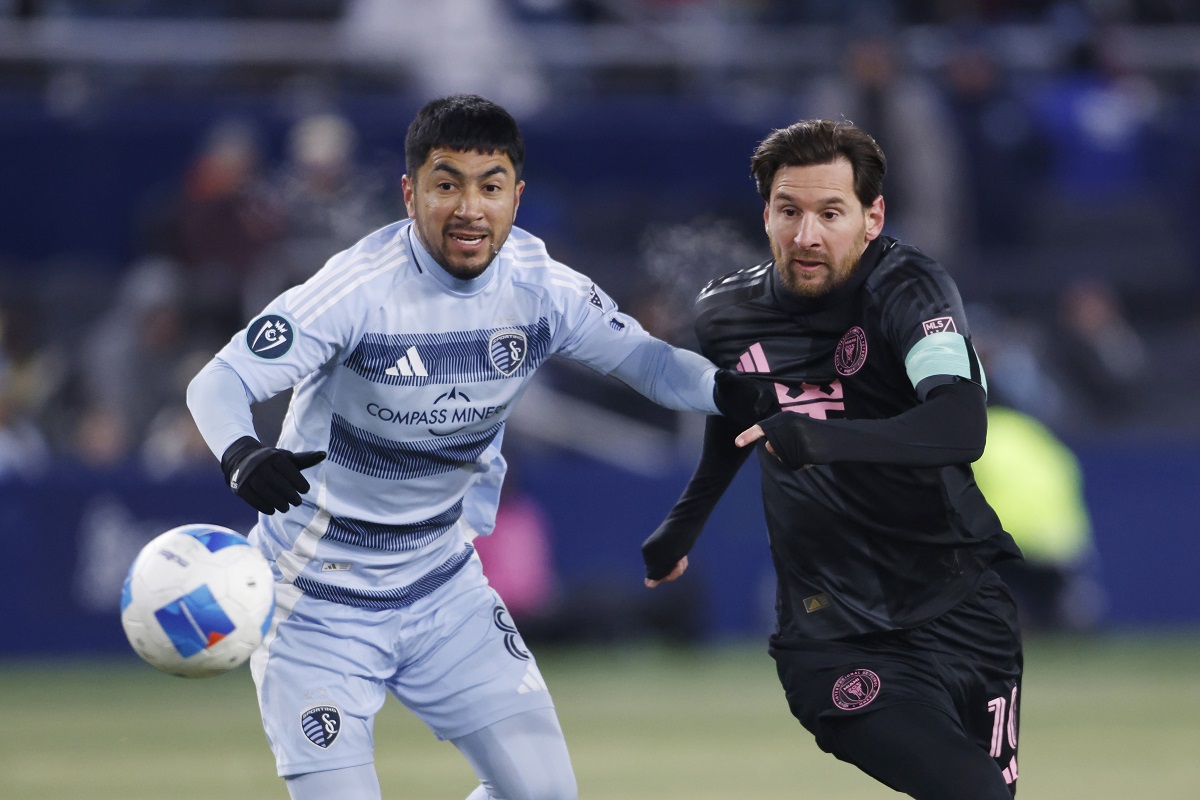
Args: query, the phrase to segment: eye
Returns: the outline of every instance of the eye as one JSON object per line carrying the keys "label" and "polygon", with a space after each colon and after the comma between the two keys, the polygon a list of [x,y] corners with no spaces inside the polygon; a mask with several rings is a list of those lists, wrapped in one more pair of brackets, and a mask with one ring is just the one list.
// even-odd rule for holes
{"label": "eye", "polygon": [[454,184],[448,181],[443,181],[438,184],[438,189],[442,191],[452,191],[454,188]]}
{"label": "eye", "polygon": [[835,219],[840,216],[839,212],[832,210],[827,210],[822,215],[825,220],[830,221]]}

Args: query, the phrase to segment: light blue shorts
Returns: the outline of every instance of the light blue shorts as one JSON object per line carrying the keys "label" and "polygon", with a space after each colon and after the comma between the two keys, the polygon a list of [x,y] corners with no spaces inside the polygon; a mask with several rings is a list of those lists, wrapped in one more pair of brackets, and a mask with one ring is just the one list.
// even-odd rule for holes
{"label": "light blue shorts", "polygon": [[382,707],[389,691],[429,726],[439,739],[453,739],[479,730],[517,713],[554,706],[545,682],[498,595],[488,585],[476,555],[444,586],[404,609],[366,610],[302,595],[291,584],[277,584],[277,611],[266,640],[250,659],[265,730],[281,777],[373,763],[373,717]]}

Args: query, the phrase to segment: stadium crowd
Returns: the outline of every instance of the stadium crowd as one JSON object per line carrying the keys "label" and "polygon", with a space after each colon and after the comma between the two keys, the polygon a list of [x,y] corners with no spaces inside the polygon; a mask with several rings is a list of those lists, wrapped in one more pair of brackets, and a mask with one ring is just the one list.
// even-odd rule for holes
{"label": "stadium crowd", "polygon": [[[993,401],[1024,411],[1065,437],[1200,430],[1189,400],[1200,387],[1200,317],[1196,313],[1200,231],[1191,221],[1200,213],[1200,62],[1134,59],[1128,35],[1200,23],[1196,4],[1169,0],[1081,3],[1017,0],[968,3],[662,0],[483,0],[472,4],[512,35],[506,48],[537,40],[538,29],[706,25],[740,31],[818,25],[838,31],[837,57],[820,70],[732,69],[737,59],[664,71],[661,63],[585,64],[568,75],[545,67],[531,49],[521,71],[490,84],[509,103],[519,94],[537,148],[572,147],[573,134],[587,135],[570,110],[590,102],[624,105],[629,119],[683,102],[716,125],[742,115],[785,123],[801,116],[847,117],[873,133],[896,163],[885,184],[889,234],[916,241],[951,268],[967,299],[977,345],[988,366]],[[279,107],[287,128],[269,130],[254,114],[218,113],[190,137],[182,167],[153,186],[139,185],[124,247],[104,252],[71,246],[69,228],[34,246],[0,239],[0,474],[34,474],[63,457],[99,467],[140,459],[159,474],[212,460],[183,406],[184,387],[208,355],[285,286],[304,280],[330,255],[400,215],[401,141],[382,147],[354,96],[382,87],[413,102],[485,72],[374,77],[260,73],[256,86],[212,68],[184,78],[177,66],[156,80]],[[654,334],[690,346],[691,299],[705,281],[769,255],[743,196],[705,209],[687,193],[644,176],[624,197],[571,179],[530,184],[528,209],[551,248],[583,266]],[[311,21],[359,32],[363,47],[379,47],[377,22],[434,29],[450,4],[322,0],[287,2],[13,0],[0,4],[3,25],[103,17]],[[84,133],[99,104],[119,115],[124,96],[148,89],[145,68],[72,71],[10,59],[0,70],[0,115],[19,116],[20,98],[39,95],[47,118],[64,117]],[[565,365],[547,377],[548,399],[533,409],[590,403],[673,442],[679,419]],[[996,31],[1013,23],[1038,32],[1045,57],[1024,59],[1005,49]],[[658,168],[635,138],[608,143],[606,153],[632,171]],[[259,407],[264,440],[278,427],[283,402]],[[704,163],[683,164],[697,186],[704,181]],[[663,160],[697,155],[683,144]],[[70,261],[54,253],[58,236]],[[105,142],[89,144],[102,160]]]}

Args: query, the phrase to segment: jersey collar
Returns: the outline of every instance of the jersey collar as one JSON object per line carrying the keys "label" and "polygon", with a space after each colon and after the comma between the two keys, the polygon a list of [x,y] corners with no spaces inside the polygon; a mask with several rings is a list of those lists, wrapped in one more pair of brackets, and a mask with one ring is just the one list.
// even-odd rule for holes
{"label": "jersey collar", "polygon": [[410,223],[407,233],[410,251],[421,271],[430,275],[447,289],[456,294],[467,295],[477,294],[487,288],[494,279],[500,257],[499,253],[491,264],[476,278],[464,280],[457,278],[446,271],[426,250],[415,233],[414,225]]}

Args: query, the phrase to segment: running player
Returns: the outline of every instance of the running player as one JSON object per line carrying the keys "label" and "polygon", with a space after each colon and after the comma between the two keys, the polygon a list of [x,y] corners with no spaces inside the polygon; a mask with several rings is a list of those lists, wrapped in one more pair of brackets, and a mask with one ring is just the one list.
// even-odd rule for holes
{"label": "running player", "polygon": [[[482,782],[470,799],[570,800],[578,793],[566,746],[545,681],[502,602],[487,584],[470,541],[492,531],[505,464],[500,450],[505,420],[536,368],[558,353],[626,382],[649,398],[673,409],[740,414],[748,425],[763,415],[750,411],[766,397],[752,379],[717,369],[705,359],[652,338],[589,279],[550,258],[541,240],[513,226],[522,191],[523,141],[517,124],[504,109],[476,95],[437,99],[420,110],[407,132],[403,198],[410,218],[378,230],[332,258],[311,279],[279,296],[208,363],[189,385],[188,405],[233,490],[261,513],[249,536],[272,562],[277,581],[278,613],[251,665],[267,737],[294,800],[372,800],[381,796],[373,761],[373,720],[389,692],[462,752]],[[257,441],[250,405],[295,388],[277,448]]]}
{"label": "running player", "polygon": [[697,300],[697,330],[702,352],[719,365],[759,375],[773,386],[783,411],[745,430],[729,419],[709,417],[699,466],[677,504],[643,547],[649,587],[680,577],[700,528],[752,449],[759,450],[765,511],[777,581],[777,626],[769,645],[792,712],[823,748],[894,789],[919,798],[997,800],[1015,795],[1022,648],[1011,594],[989,565],[1021,554],[973,482],[970,465],[983,451],[986,433],[986,389],[955,284],[942,268],[916,248],[883,235],[885,155],[870,136],[850,123],[813,120],[771,132],[752,156],[752,172],[765,203],[764,220],[773,259],[710,282]]}

